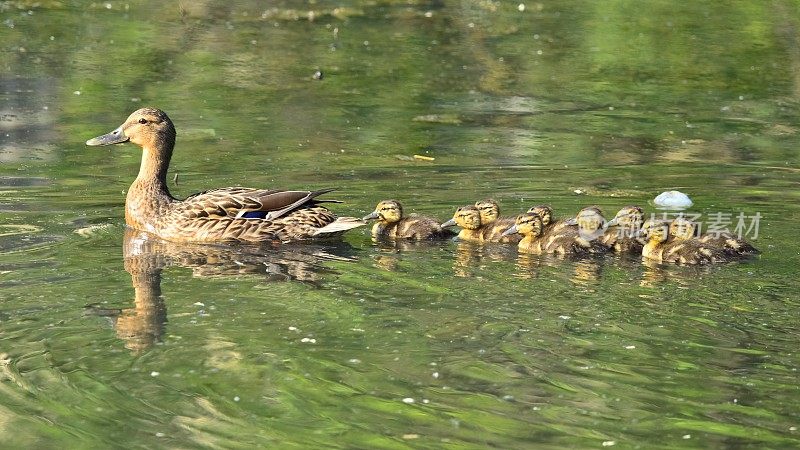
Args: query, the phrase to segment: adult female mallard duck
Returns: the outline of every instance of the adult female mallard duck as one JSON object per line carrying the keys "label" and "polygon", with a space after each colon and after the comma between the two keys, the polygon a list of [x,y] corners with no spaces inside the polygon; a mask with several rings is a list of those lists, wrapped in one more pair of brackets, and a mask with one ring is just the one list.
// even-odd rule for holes
{"label": "adult female mallard duck", "polygon": [[708,247],[715,248],[722,251],[728,256],[733,258],[750,256],[759,254],[760,251],[743,239],[729,232],[709,233],[698,236],[696,236],[696,227],[694,223],[684,217],[678,217],[670,223],[669,230],[669,235],[676,240],[689,240],[694,239]]}
{"label": "adult female mallard duck", "polygon": [[326,189],[315,191],[293,191],[231,187],[211,190],[192,195],[184,200],[175,199],[167,189],[166,176],[176,138],[176,133],[173,123],[163,111],[153,108],[143,108],[136,111],[120,127],[109,133],[86,141],[88,146],[101,146],[129,141],[143,148],[142,161],[138,175],[127,193],[125,213],[126,223],[133,228],[149,232],[166,240],[182,242],[208,242],[231,241],[251,242],[274,241],[292,241],[336,235],[366,223],[353,217],[338,217],[320,205],[316,197],[333,189]]}
{"label": "adult female mallard duck", "polygon": [[549,235],[543,244],[546,253],[569,254],[597,254],[609,252],[611,248],[600,240],[604,233],[606,221],[598,207],[591,206],[581,209],[575,218],[565,221],[565,226]]}
{"label": "adult female mallard duck", "polygon": [[480,211],[475,207],[470,205],[459,207],[454,214],[453,218],[441,224],[442,228],[446,228],[458,225],[461,229],[457,236],[461,240],[477,242],[484,242],[484,235],[481,226],[481,222]]}
{"label": "adult female mallard duck", "polygon": [[642,257],[659,262],[694,265],[729,261],[729,259],[722,250],[704,244],[696,239],[670,239],[669,233],[670,223],[664,220],[648,220],[643,224],[642,233],[646,238],[646,242],[643,248]]}
{"label": "adult female mallard duck", "polygon": [[372,235],[376,238],[384,237],[422,240],[448,238],[456,235],[451,230],[443,229],[440,223],[432,218],[413,214],[405,217],[402,206],[397,200],[385,200],[378,203],[374,211],[361,220],[377,220],[372,229]]}
{"label": "adult female mallard duck", "polygon": [[641,254],[644,243],[642,239],[639,235],[644,219],[644,214],[642,208],[635,206],[626,206],[621,209],[614,218],[606,223],[606,230],[601,238],[601,242],[609,247],[614,251],[620,253],[630,253]]}
{"label": "adult female mallard duck", "polygon": [[522,237],[518,244],[518,250],[523,253],[540,254],[544,251],[541,237],[544,229],[543,220],[538,214],[526,213],[518,216],[515,221],[514,225],[503,232],[503,235],[511,235],[515,233],[520,234]]}
{"label": "adult female mallard duck", "polygon": [[491,242],[517,242],[520,238],[512,235],[505,235],[504,232],[515,224],[515,218],[500,217],[500,211],[498,203],[491,198],[475,202],[475,207],[480,211],[481,224],[484,237],[484,241]]}

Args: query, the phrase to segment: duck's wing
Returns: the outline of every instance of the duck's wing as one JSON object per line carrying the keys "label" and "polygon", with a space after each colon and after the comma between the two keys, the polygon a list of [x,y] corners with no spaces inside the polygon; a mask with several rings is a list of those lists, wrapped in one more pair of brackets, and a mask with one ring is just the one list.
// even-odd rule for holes
{"label": "duck's wing", "polygon": [[[334,189],[325,189],[313,191],[268,190],[237,187],[229,187],[210,190],[195,194],[181,202],[185,212],[190,218],[197,218],[201,217],[218,218],[226,217],[233,218],[253,218],[271,220],[279,218],[298,208],[315,204],[321,202],[315,197],[332,191]],[[338,202],[334,200],[325,200],[329,202]]]}

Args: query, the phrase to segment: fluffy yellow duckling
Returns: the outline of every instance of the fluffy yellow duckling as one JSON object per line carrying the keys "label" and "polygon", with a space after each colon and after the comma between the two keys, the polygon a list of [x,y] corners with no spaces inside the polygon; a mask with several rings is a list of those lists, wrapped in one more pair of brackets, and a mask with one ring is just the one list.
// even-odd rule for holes
{"label": "fluffy yellow duckling", "polygon": [[471,205],[459,207],[454,214],[453,218],[441,224],[441,228],[445,228],[457,225],[462,229],[457,236],[460,240],[479,242],[484,242],[484,236],[481,224],[480,211],[475,207]]}
{"label": "fluffy yellow duckling", "polygon": [[505,231],[502,235],[511,235],[515,233],[520,234],[522,238],[517,245],[520,252],[536,254],[540,254],[544,251],[542,245],[543,243],[541,238],[544,228],[543,220],[537,214],[525,213],[517,217],[514,225]]}
{"label": "fluffy yellow duckling", "polygon": [[751,244],[737,236],[727,232],[705,234],[700,236],[696,236],[696,228],[694,223],[683,217],[678,217],[672,221],[669,227],[669,235],[676,240],[687,240],[694,239],[711,248],[715,248],[722,251],[729,257],[743,257],[757,254],[761,252]]}
{"label": "fluffy yellow duckling", "polygon": [[654,261],[689,265],[723,262],[729,260],[722,250],[707,246],[695,239],[669,239],[669,231],[670,225],[668,221],[660,220],[648,220],[643,225],[642,232],[647,239],[642,251],[643,257]]}
{"label": "fluffy yellow duckling", "polygon": [[419,240],[447,238],[456,235],[450,230],[442,229],[441,224],[433,218],[412,214],[405,217],[402,205],[397,200],[385,200],[378,203],[374,211],[361,220],[377,220],[372,229],[372,235],[376,238],[412,239]]}
{"label": "fluffy yellow duckling", "polygon": [[484,241],[491,242],[517,242],[520,238],[514,235],[505,235],[504,232],[515,224],[515,219],[500,217],[500,211],[498,203],[492,199],[485,199],[475,203],[475,206],[480,212],[482,230],[484,234]]}
{"label": "fluffy yellow duckling", "polygon": [[624,207],[617,213],[615,217],[606,223],[606,230],[601,239],[602,243],[610,247],[613,251],[621,253],[630,253],[641,254],[644,243],[639,234],[644,221],[644,213],[641,207],[631,205]]}
{"label": "fluffy yellow duckling", "polygon": [[548,237],[544,245],[545,253],[571,254],[602,253],[610,252],[610,246],[603,244],[600,240],[604,233],[606,221],[600,209],[594,206],[590,206],[582,209],[575,218],[565,222],[565,226]]}

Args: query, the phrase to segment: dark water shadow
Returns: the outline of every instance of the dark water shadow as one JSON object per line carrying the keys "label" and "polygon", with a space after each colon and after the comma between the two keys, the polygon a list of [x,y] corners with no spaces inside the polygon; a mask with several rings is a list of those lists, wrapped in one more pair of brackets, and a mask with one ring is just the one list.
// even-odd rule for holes
{"label": "dark water shadow", "polygon": [[161,289],[161,274],[166,267],[177,266],[192,269],[192,276],[206,278],[235,277],[252,277],[268,282],[281,282],[296,281],[319,287],[326,277],[339,273],[323,264],[332,261],[355,261],[355,251],[349,244],[338,242],[322,245],[317,244],[273,245],[266,244],[261,246],[230,244],[203,245],[199,244],[181,244],[165,241],[144,232],[126,227],[123,243],[123,260],[125,270],[130,274],[134,291],[134,307],[119,309],[102,308],[95,304],[87,306],[86,313],[109,318],[119,338],[125,341],[125,347],[136,353],[140,353],[160,341],[165,332],[167,321],[167,308]]}

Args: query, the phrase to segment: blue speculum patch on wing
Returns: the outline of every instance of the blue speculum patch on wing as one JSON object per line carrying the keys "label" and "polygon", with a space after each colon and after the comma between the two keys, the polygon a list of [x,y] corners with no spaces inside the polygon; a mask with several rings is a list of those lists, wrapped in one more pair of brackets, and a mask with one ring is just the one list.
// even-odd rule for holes
{"label": "blue speculum patch on wing", "polygon": [[243,213],[240,217],[240,218],[251,219],[262,219],[266,218],[267,212],[261,211],[251,211]]}

